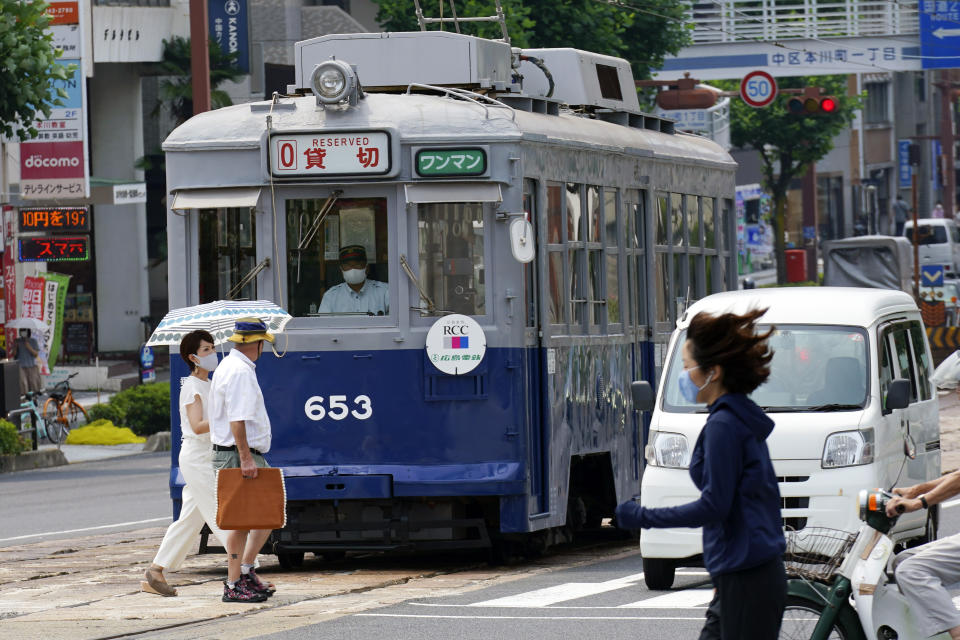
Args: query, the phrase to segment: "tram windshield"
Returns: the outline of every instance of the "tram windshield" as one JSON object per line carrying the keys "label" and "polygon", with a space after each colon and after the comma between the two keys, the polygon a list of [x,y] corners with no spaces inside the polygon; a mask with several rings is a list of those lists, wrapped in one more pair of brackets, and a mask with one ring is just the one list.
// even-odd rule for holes
{"label": "tram windshield", "polygon": [[422,204],[418,206],[419,271],[421,283],[434,304],[438,313],[456,313],[468,315],[485,315],[484,230],[483,203],[442,203],[438,204]]}
{"label": "tram windshield", "polygon": [[[773,353],[768,380],[749,396],[768,413],[784,412],[845,410],[866,405],[868,390],[867,333],[861,328],[843,326],[808,325],[778,325],[767,342]],[[664,410],[678,413],[707,411],[706,405],[689,403],[681,393],[678,378],[683,369],[681,346],[685,340],[685,331],[680,337],[673,354],[665,381]],[[761,327],[762,332],[770,327]]]}
{"label": "tram windshield", "polygon": [[385,316],[390,312],[389,289],[387,203],[386,198],[340,198],[335,194],[328,198],[288,199],[285,204],[289,303],[288,310],[294,317],[315,316]]}

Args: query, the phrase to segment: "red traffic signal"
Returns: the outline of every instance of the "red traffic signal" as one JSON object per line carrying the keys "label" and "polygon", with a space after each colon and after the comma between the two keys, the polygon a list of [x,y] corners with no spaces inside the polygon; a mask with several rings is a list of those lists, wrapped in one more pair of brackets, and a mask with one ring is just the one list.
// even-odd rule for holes
{"label": "red traffic signal", "polygon": [[838,102],[833,96],[813,96],[808,93],[803,96],[796,96],[789,98],[787,105],[787,109],[790,114],[799,116],[836,113],[838,106]]}

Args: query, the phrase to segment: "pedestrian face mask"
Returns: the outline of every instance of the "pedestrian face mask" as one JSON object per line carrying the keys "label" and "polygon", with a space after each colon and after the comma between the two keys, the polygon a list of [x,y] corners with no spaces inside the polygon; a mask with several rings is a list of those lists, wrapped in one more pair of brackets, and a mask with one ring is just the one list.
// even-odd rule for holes
{"label": "pedestrian face mask", "polygon": [[692,404],[696,404],[698,393],[711,383],[713,379],[713,372],[710,372],[706,380],[702,386],[698,386],[693,381],[690,375],[691,369],[684,369],[680,374],[678,378],[678,382],[681,393],[685,400]]}
{"label": "pedestrian face mask", "polygon": [[216,353],[209,353],[203,356],[194,355],[195,360],[195,364],[209,372],[213,372],[218,365],[218,359]]}

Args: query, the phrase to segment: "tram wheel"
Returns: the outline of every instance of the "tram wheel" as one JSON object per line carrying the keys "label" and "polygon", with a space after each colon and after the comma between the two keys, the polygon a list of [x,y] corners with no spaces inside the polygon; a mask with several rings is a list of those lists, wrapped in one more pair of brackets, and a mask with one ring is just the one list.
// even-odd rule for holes
{"label": "tram wheel", "polygon": [[674,582],[676,565],[673,560],[660,558],[643,558],[644,579],[647,587],[652,590],[665,590],[670,589]]}
{"label": "tram wheel", "polygon": [[288,570],[302,567],[304,560],[304,552],[282,552],[277,554],[278,560],[281,567]]}

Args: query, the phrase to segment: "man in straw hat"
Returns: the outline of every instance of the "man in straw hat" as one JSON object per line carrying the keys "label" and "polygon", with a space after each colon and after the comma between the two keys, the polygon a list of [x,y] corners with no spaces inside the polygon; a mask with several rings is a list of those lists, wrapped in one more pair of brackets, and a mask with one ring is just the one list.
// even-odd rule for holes
{"label": "man in straw hat", "polygon": [[[255,371],[255,362],[262,353],[265,341],[274,342],[274,336],[268,332],[265,323],[256,318],[241,318],[235,322],[234,334],[227,339],[236,345],[218,366],[211,385],[209,417],[214,469],[239,468],[244,478],[257,478],[257,468],[269,467],[263,456],[271,447],[271,426]],[[224,588],[223,602],[263,602],[274,592],[273,586],[258,577],[254,569],[256,557],[271,532],[270,530],[232,530],[227,532],[228,576]]]}

